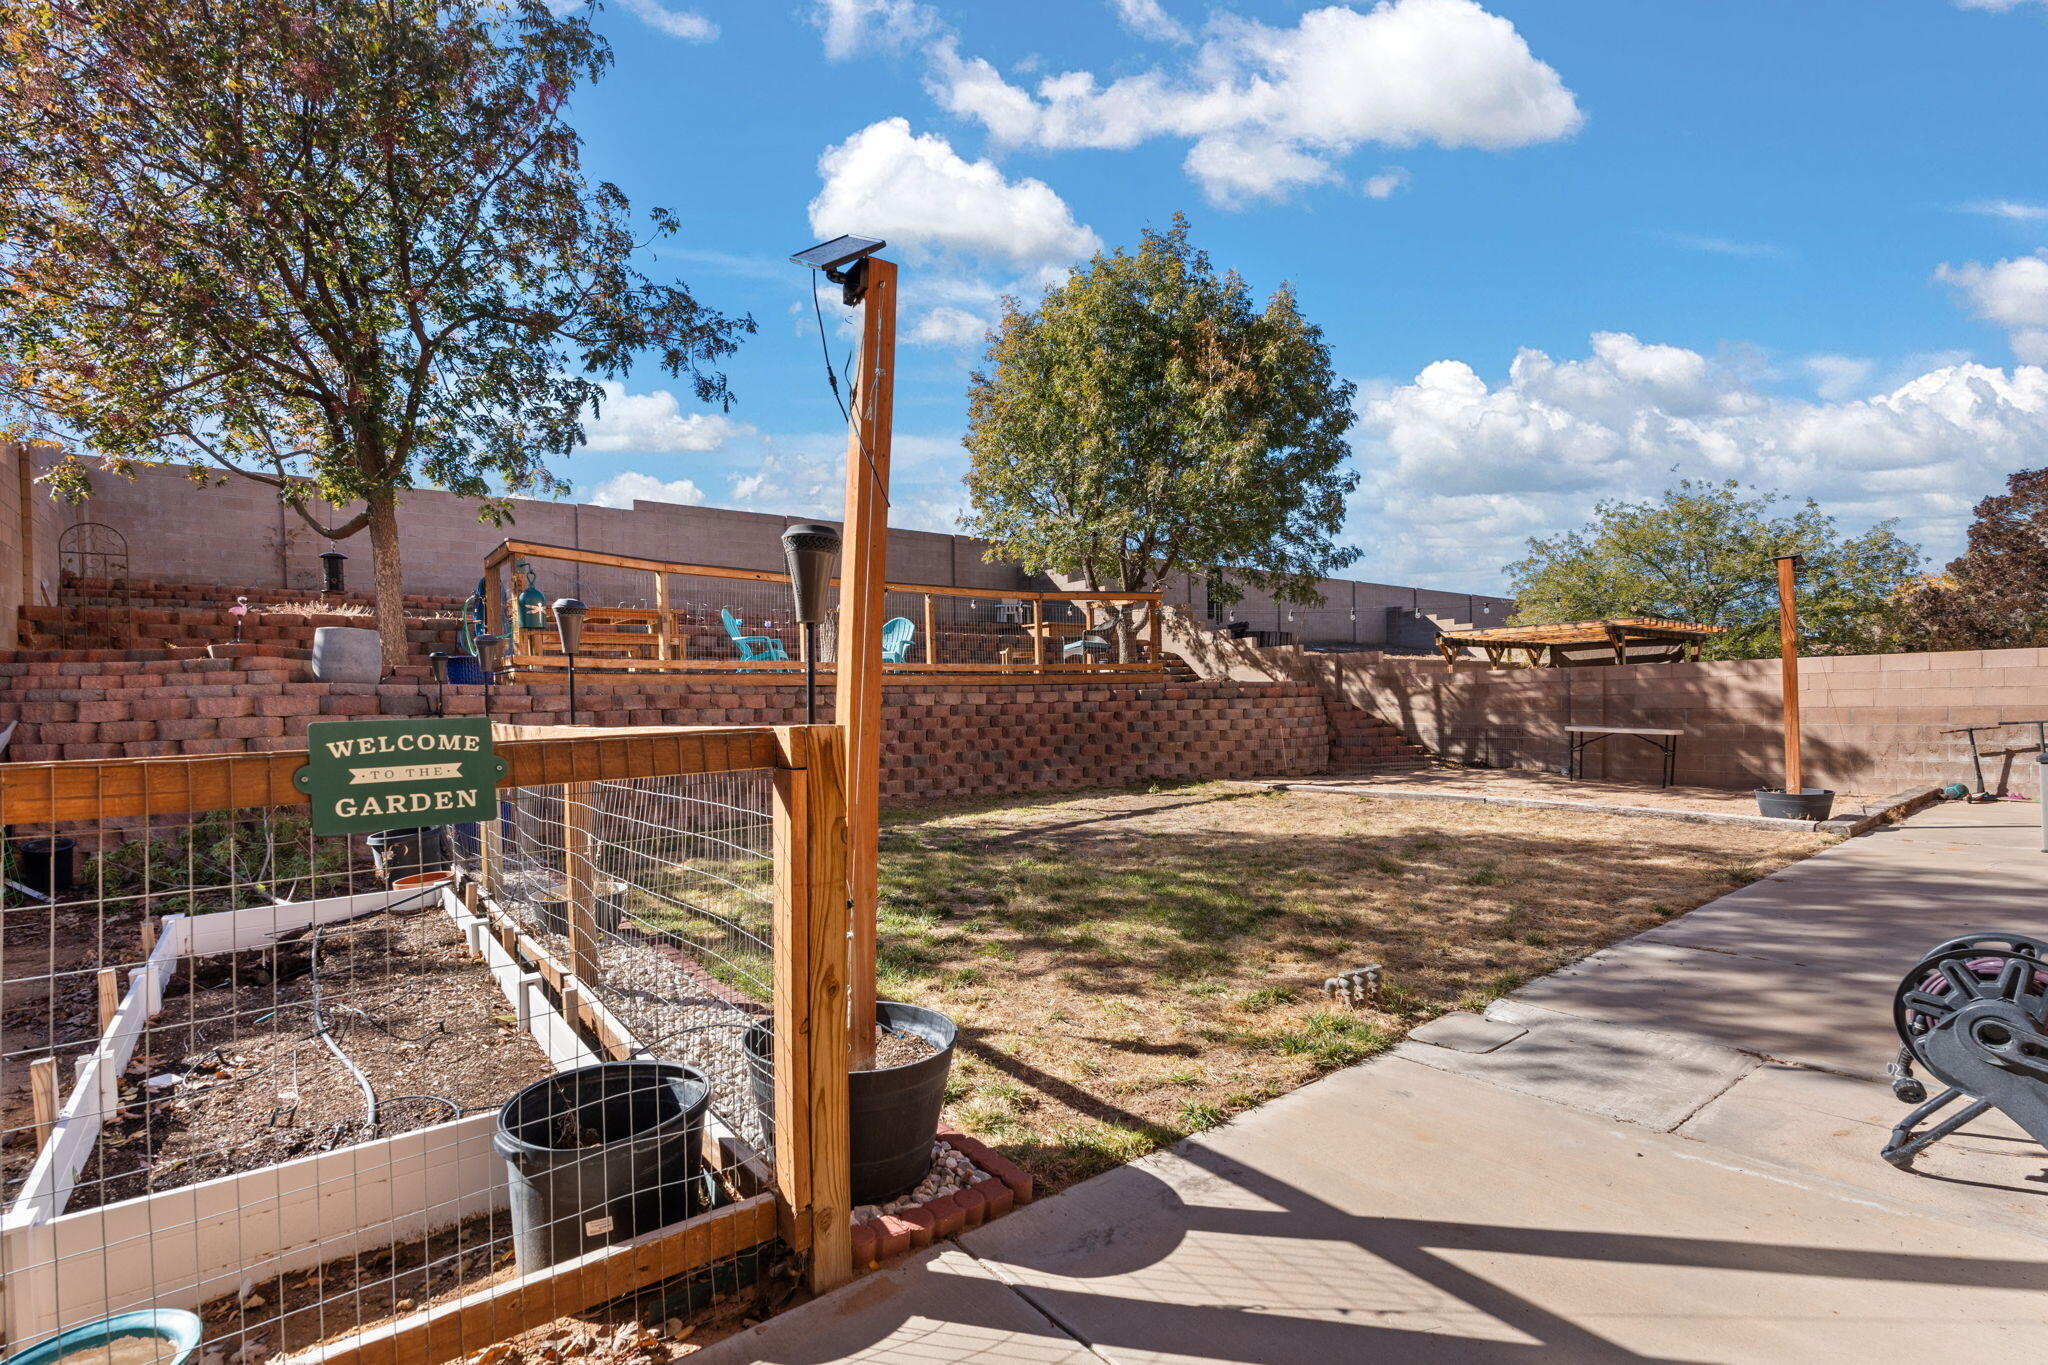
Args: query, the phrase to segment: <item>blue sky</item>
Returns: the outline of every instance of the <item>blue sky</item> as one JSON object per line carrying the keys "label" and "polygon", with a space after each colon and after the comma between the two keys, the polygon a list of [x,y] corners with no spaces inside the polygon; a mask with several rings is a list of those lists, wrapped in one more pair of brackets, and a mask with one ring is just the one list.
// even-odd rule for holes
{"label": "blue sky", "polygon": [[[806,277],[786,255],[843,230],[885,236],[903,269],[895,523],[946,530],[962,508],[964,386],[998,294],[1034,294],[1089,254],[1186,211],[1199,244],[1262,292],[1290,279],[1360,393],[1349,539],[1364,551],[1354,576],[1489,591],[1527,538],[1580,524],[1598,498],[1652,494],[1674,476],[1732,477],[1818,500],[1852,529],[1895,515],[1936,565],[1958,551],[1970,507],[2014,470],[2048,461],[2048,142],[2040,134],[2048,0],[1408,0],[1341,6],[1178,0],[1055,0],[1027,6],[876,0],[616,1],[599,16],[619,61],[574,107],[589,170],[683,220],[649,267],[761,327],[729,368],[740,403],[721,419],[637,371],[563,472],[584,499],[655,497],[796,514],[836,515],[843,439],[823,374]],[[831,290],[826,325],[836,362],[848,344]]]}

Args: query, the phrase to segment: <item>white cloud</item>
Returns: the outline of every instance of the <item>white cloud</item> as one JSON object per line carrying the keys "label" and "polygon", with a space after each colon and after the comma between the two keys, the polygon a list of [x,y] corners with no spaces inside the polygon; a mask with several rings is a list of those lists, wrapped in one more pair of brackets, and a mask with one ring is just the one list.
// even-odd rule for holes
{"label": "white cloud", "polygon": [[697,483],[687,478],[667,481],[636,471],[624,471],[598,484],[589,494],[588,501],[597,506],[630,509],[635,500],[694,506],[704,505],[707,500],[705,493]]}
{"label": "white cloud", "polygon": [[1377,200],[1387,199],[1412,184],[1412,176],[1404,167],[1389,167],[1363,181],[1362,190],[1366,197]]}
{"label": "white cloud", "polygon": [[655,0],[623,0],[624,7],[651,27],[663,33],[692,42],[707,42],[715,40],[719,33],[718,24],[695,12],[670,9]]}
{"label": "white cloud", "polygon": [[2016,221],[2034,221],[2048,219],[2048,205],[2009,200],[1986,200],[1962,206],[1964,212]]}
{"label": "white cloud", "polygon": [[[719,36],[720,30],[715,22],[694,11],[671,9],[657,0],[622,0],[623,8],[657,31],[691,42],[711,42]],[[548,0],[548,9],[558,15],[567,14],[580,7],[584,0]]]}
{"label": "white cloud", "polygon": [[923,314],[912,329],[907,339],[920,343],[956,347],[974,347],[981,343],[991,322],[986,316],[961,308],[947,305],[933,308]]}
{"label": "white cloud", "polygon": [[1814,378],[1818,395],[1824,400],[1835,401],[1858,396],[1869,383],[1876,367],[1874,362],[1866,358],[1823,354],[1807,357],[1802,364]]}
{"label": "white cloud", "polygon": [[1187,28],[1166,11],[1159,0],[1111,0],[1122,26],[1137,36],[1153,40],[1181,44],[1192,42],[1192,37]]}
{"label": "white cloud", "polygon": [[[1582,525],[1600,497],[1652,497],[1678,475],[1712,479],[1734,478],[1799,497],[1811,496],[1852,530],[1895,514],[1938,562],[1956,552],[1972,506],[2015,469],[2048,464],[2048,370],[2026,364],[2007,371],[1971,364],[1944,365],[1865,399],[1806,401],[1766,393],[1746,371],[1683,348],[1647,344],[1625,333],[1595,334],[1589,358],[1561,361],[1534,349],[1517,354],[1504,384],[1491,388],[1463,361],[1443,360],[1361,402],[1362,487],[1353,538],[1380,547],[1375,573],[1443,576],[1467,565],[1502,565],[1520,556],[1524,539]],[[1824,382],[1848,382],[1859,361],[1825,356],[1807,364]]]}
{"label": "white cloud", "polygon": [[1665,236],[1674,245],[1685,249],[1711,254],[1751,258],[1777,257],[1784,254],[1783,248],[1776,244],[1765,242],[1754,242],[1709,235],[1674,233]]}
{"label": "white cloud", "polygon": [[1936,270],[1936,278],[1961,290],[1970,301],[1975,316],[2008,327],[2048,326],[2048,252],[2034,255],[1998,261],[1989,266],[1972,261],[1956,267],[1945,263]]}
{"label": "white cloud", "polygon": [[978,120],[1000,141],[1044,148],[1129,148],[1159,136],[1189,139],[1186,168],[1214,201],[1228,204],[1283,194],[1295,186],[1337,178],[1334,163],[1365,143],[1506,149],[1570,136],[1584,122],[1574,97],[1551,67],[1536,59],[1512,24],[1469,0],[1388,0],[1365,13],[1337,5],[1309,11],[1289,30],[1227,15],[1211,20],[1205,41],[1176,74],[1154,69],[1102,84],[1087,70],[1048,75],[1032,92],[1012,85],[986,60],[962,57],[950,36],[934,44],[929,84],[936,99],[952,113]]}
{"label": "white cloud", "polygon": [[890,118],[870,125],[822,154],[818,167],[824,184],[808,208],[813,231],[821,237],[847,232],[872,233],[919,262],[921,268],[907,277],[901,302],[908,342],[958,347],[978,344],[1003,293],[1026,293],[1060,278],[1065,267],[1101,248],[1100,237],[1076,220],[1062,198],[1040,179],[1008,179],[990,160],[966,161],[941,136],[913,134],[906,119]]}
{"label": "white cloud", "polygon": [[1004,259],[1021,266],[1066,261],[1092,253],[1102,245],[1095,233],[1077,222],[1067,204],[1045,182],[1031,178],[1009,180],[990,160],[965,161],[941,135],[913,133],[906,119],[896,117],[875,122],[824,152],[818,166],[824,185],[808,207],[812,231],[821,237],[855,231],[885,238],[893,245],[916,252],[951,252]]}
{"label": "white cloud", "polygon": [[1958,8],[2003,12],[2015,9],[2030,0],[1954,0]]}
{"label": "white cloud", "polygon": [[899,50],[934,33],[940,26],[936,15],[929,7],[912,0],[815,0],[812,19],[823,32],[826,56],[833,61],[849,60],[859,55]]}
{"label": "white cloud", "polygon": [[627,394],[618,382],[601,381],[604,396],[594,417],[587,417],[584,424],[588,450],[597,453],[677,453],[714,451],[734,437],[750,433],[753,428],[719,413],[683,413],[674,394],[664,389],[641,395]]}
{"label": "white cloud", "polygon": [[[837,520],[843,513],[845,472],[842,455],[768,452],[751,472],[730,478],[724,506],[794,516],[808,516]],[[830,447],[829,437],[820,443]]]}
{"label": "white cloud", "polygon": [[2031,364],[2048,364],[2048,249],[2034,255],[1998,261],[1988,266],[1972,261],[1956,267],[1943,263],[1936,271],[1935,278],[1960,290],[1976,317],[2007,328],[2012,351],[2021,362]]}

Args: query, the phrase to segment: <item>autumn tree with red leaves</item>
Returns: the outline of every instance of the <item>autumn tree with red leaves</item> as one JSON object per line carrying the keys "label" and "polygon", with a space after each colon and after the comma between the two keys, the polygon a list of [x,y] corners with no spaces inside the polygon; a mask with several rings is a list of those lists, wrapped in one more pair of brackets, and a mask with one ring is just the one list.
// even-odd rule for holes
{"label": "autumn tree with red leaves", "polygon": [[1903,635],[1918,649],[1984,649],[2048,646],[2048,468],[2011,474],[2006,493],[1989,497],[1977,504],[1964,555],[1948,564],[1946,574],[1911,593],[1902,603]]}
{"label": "autumn tree with red leaves", "polygon": [[643,237],[619,188],[586,182],[565,109],[572,90],[605,72],[611,49],[582,15],[557,15],[537,0],[507,5],[458,0],[216,0],[185,6],[143,0],[23,0],[0,29],[0,389],[7,411],[92,452],[54,471],[59,494],[86,495],[94,466],[123,474],[144,463],[186,463],[205,481],[240,475],[264,483],[325,536],[369,533],[386,667],[405,658],[397,508],[404,490],[423,483],[477,499],[482,519],[502,521],[509,496],[564,490],[548,463],[578,446],[601,387],[646,353],[708,403],[730,404],[719,362],[754,325],[702,307],[684,288],[651,282],[633,263],[650,238],[675,231],[673,216],[655,209]]}

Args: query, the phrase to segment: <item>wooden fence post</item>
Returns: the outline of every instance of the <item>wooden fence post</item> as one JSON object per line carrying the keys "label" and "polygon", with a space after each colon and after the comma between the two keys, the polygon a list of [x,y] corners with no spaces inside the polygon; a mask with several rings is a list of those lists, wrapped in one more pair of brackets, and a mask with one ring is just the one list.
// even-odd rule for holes
{"label": "wooden fence post", "polygon": [[1776,559],[1780,606],[1782,710],[1785,756],[1785,792],[1797,797],[1803,790],[1799,680],[1796,574],[1801,562],[1800,556],[1783,556]]}
{"label": "wooden fence post", "polygon": [[[850,988],[854,1013],[873,1018],[876,962],[875,932],[883,682],[881,641],[885,604],[895,336],[897,266],[877,256],[866,258],[861,342],[852,402],[841,563],[840,621],[835,664],[835,719],[844,730],[847,771],[843,790],[848,822],[848,889],[853,904]],[[854,1031],[852,1065],[863,1068],[873,1062],[873,1030]]]}
{"label": "wooden fence post", "polygon": [[100,1031],[104,1035],[111,1025],[118,1006],[120,995],[117,970],[113,968],[102,968],[97,972],[96,979],[98,1020]]}
{"label": "wooden fence post", "polygon": [[936,620],[933,594],[925,593],[923,600],[923,610],[926,646],[925,651],[925,661],[929,664],[939,663],[937,649]]}
{"label": "wooden fence post", "polygon": [[655,629],[657,638],[657,658],[663,661],[680,656],[672,650],[671,641],[673,626],[670,608],[667,574],[657,570],[654,574],[654,602],[656,613]]}
{"label": "wooden fence post", "polygon": [[784,1241],[807,1256],[807,1287],[816,1294],[851,1278],[847,1004],[849,901],[846,882],[847,820],[843,782],[844,742],[840,727],[786,727],[784,749],[794,766],[776,770],[774,794],[774,977],[775,1169]]}
{"label": "wooden fence post", "polygon": [[57,1064],[54,1056],[34,1059],[29,1065],[29,1072],[36,1151],[40,1152],[53,1133],[59,1106]]}
{"label": "wooden fence post", "polygon": [[572,969],[581,982],[593,987],[601,980],[601,964],[594,904],[594,872],[591,855],[596,796],[594,783],[567,783],[563,789],[563,841],[568,900],[567,915]]}

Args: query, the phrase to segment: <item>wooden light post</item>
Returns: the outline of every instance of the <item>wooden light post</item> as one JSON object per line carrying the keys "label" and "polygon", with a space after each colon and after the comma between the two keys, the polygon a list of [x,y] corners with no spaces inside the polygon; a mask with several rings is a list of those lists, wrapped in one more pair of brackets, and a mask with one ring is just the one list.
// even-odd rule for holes
{"label": "wooden light post", "polygon": [[1782,709],[1785,751],[1785,792],[1796,798],[1803,790],[1799,685],[1796,573],[1801,563],[1800,555],[1776,557],[1780,609]]}
{"label": "wooden light post", "polygon": [[863,258],[861,342],[853,386],[847,466],[836,669],[835,721],[845,732],[846,770],[847,876],[850,911],[849,960],[849,1063],[855,1071],[870,1068],[874,1058],[879,779],[882,697],[882,634],[887,555],[887,521],[893,399],[897,266],[871,254]]}

